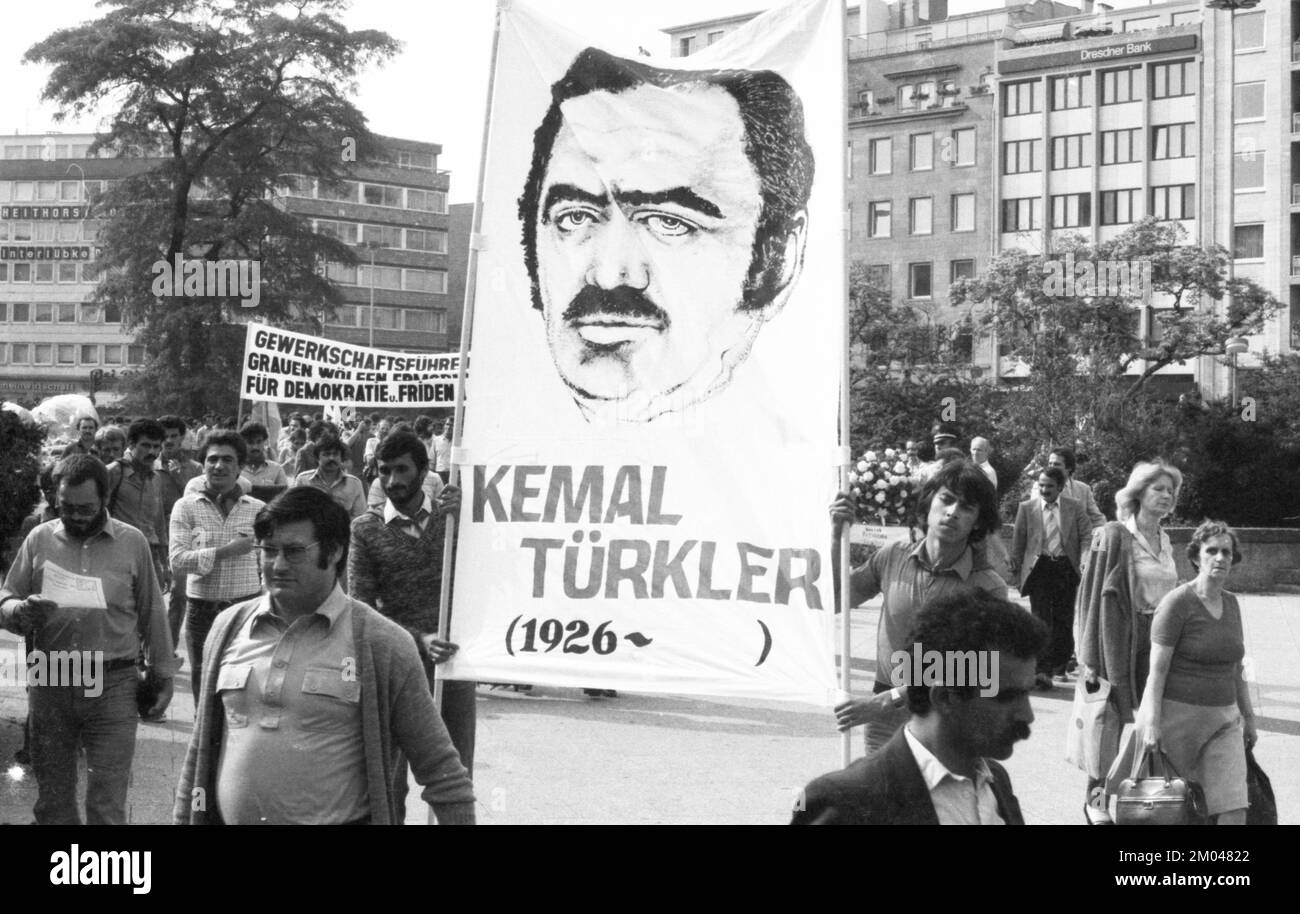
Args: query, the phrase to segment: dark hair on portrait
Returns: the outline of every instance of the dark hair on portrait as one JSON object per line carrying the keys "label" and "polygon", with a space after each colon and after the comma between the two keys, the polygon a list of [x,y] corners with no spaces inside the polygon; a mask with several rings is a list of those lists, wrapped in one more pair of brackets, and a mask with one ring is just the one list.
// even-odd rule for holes
{"label": "dark hair on portrait", "polygon": [[1073,450],[1068,447],[1059,447],[1052,449],[1049,453],[1049,458],[1053,455],[1059,455],[1067,470],[1071,475],[1075,472],[1076,466],[1076,456]]}
{"label": "dark hair on portrait", "polygon": [[313,486],[295,486],[275,497],[257,513],[253,526],[255,539],[261,544],[271,537],[279,526],[307,520],[312,524],[314,538],[319,545],[318,568],[327,568],[330,554],[340,548],[341,554],[335,566],[335,573],[341,575],[346,567],[351,525],[349,513],[328,494]]}
{"label": "dark hair on portrait", "polygon": [[[1021,660],[1035,659],[1046,650],[1049,634],[1045,624],[1016,604],[976,588],[962,588],[929,600],[918,614],[904,650],[911,656],[913,644],[920,644],[923,651],[951,652],[998,651],[1000,656],[1009,655]],[[920,684],[909,684],[906,690],[908,710],[923,716],[931,710],[930,687]],[[972,697],[980,691],[978,684],[963,687],[949,686],[956,692]]]}
{"label": "dark hair on portrait", "polygon": [[1233,550],[1233,566],[1243,561],[1243,555],[1240,550],[1240,542],[1236,531],[1222,521],[1207,519],[1197,527],[1186,547],[1186,554],[1194,569],[1199,572],[1200,549],[1203,544],[1211,538],[1218,536],[1227,536],[1231,539]]}
{"label": "dark hair on portrait", "polygon": [[963,501],[977,507],[978,515],[967,541],[972,544],[979,542],[999,528],[1001,521],[998,511],[996,490],[984,472],[969,460],[955,459],[944,464],[920,489],[916,507],[916,525],[924,534],[928,528],[928,515],[933,497],[942,488],[947,488]]}
{"label": "dark hair on portrait", "polygon": [[157,422],[164,430],[164,432],[172,430],[178,431],[183,435],[187,432],[187,427],[183,419],[175,415],[165,415],[158,417]]}
{"label": "dark hair on portrait", "polygon": [[318,461],[324,452],[336,452],[342,456],[346,456],[347,450],[338,437],[329,434],[325,434],[313,443],[311,453]]}
{"label": "dark hair on portrait", "polygon": [[134,445],[142,440],[154,440],[161,442],[165,437],[164,429],[158,421],[150,418],[140,418],[131,422],[127,430],[128,445]]}
{"label": "dark hair on portrait", "polygon": [[1067,479],[1064,471],[1057,467],[1046,467],[1041,471],[1040,476],[1046,476],[1052,479],[1057,484],[1058,488],[1064,488]]}
{"label": "dark hair on portrait", "polygon": [[80,485],[88,481],[93,481],[99,498],[103,501],[108,498],[108,473],[104,464],[96,457],[84,454],[75,454],[59,461],[53,472],[56,487],[65,484],[70,488]]}
{"label": "dark hair on portrait", "polygon": [[269,433],[265,425],[259,422],[251,421],[245,423],[239,430],[239,435],[243,438],[246,443],[250,441],[259,439],[264,441],[269,439]]}
{"label": "dark hair on portrait", "polygon": [[614,56],[595,48],[586,48],[574,60],[565,75],[551,86],[552,102],[534,135],[532,163],[518,206],[533,306],[542,309],[537,252],[537,228],[542,188],[555,140],[563,123],[561,103],[598,91],[621,93],[645,84],[661,88],[699,83],[720,88],[736,99],[745,132],[745,153],[760,179],[762,203],[740,309],[757,311],[772,302],[783,289],[787,236],[796,229],[807,205],[814,179],[814,155],[805,137],[803,107],[799,97],[783,77],[770,70],[669,70]]}
{"label": "dark hair on portrait", "polygon": [[415,433],[407,430],[390,432],[376,448],[376,458],[379,462],[396,460],[405,455],[410,455],[418,474],[428,470],[428,453],[424,444]]}
{"label": "dark hair on portrait", "polygon": [[211,448],[218,445],[230,447],[235,450],[238,464],[241,468],[247,463],[248,450],[246,442],[240,434],[230,429],[218,429],[208,434],[201,445],[198,459],[200,463],[204,463]]}

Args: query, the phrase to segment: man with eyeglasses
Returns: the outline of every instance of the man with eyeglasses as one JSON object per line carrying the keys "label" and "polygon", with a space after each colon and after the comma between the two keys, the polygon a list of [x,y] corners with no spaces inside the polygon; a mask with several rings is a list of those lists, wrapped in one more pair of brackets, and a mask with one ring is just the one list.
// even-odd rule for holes
{"label": "man with eyeglasses", "polygon": [[392,787],[397,758],[405,756],[440,824],[474,824],[473,787],[434,705],[411,634],[365,604],[346,596],[339,582],[349,551],[350,516],[328,493],[302,485],[277,496],[257,514],[254,526],[267,593],[228,609],[216,619],[205,647],[203,684],[196,696],[196,719],[177,792],[174,819],[179,824],[401,824],[406,814]]}
{"label": "man with eyeglasses", "polygon": [[170,558],[173,574],[188,574],[186,622],[187,643],[194,694],[198,695],[204,642],[216,616],[229,605],[255,597],[261,589],[257,560],[253,553],[253,521],[264,502],[243,493],[238,483],[248,449],[241,435],[231,430],[216,430],[205,437],[199,455],[204,474],[204,490],[184,496],[173,508],[170,523]]}
{"label": "man with eyeglasses", "polygon": [[152,712],[162,713],[172,698],[175,661],[163,597],[155,575],[149,544],[141,531],[108,515],[108,475],[102,463],[90,455],[75,455],[57,467],[59,519],[40,524],[26,537],[0,591],[0,627],[33,638],[34,652],[48,660],[45,678],[30,682],[29,705],[32,733],[31,756],[39,790],[33,813],[37,824],[80,824],[77,796],[79,754],[84,750],[87,770],[86,821],[90,824],[127,824],[127,799],[137,726],[138,658],[143,644],[147,673],[158,688]]}

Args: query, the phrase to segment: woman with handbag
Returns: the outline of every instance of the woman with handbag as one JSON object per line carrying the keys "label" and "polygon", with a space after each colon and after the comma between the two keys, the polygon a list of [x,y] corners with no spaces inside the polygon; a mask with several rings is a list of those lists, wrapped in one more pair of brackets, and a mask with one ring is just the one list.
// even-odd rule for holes
{"label": "woman with handbag", "polygon": [[1218,824],[1245,824],[1248,804],[1246,750],[1258,740],[1247,687],[1241,675],[1245,646],[1239,605],[1234,595],[1223,589],[1232,566],[1242,559],[1236,534],[1224,523],[1207,520],[1195,531],[1186,553],[1198,571],[1196,580],[1173,589],[1159,604],[1153,621],[1150,672],[1135,724],[1138,746],[1160,746],[1180,774],[1203,786],[1208,815],[1218,815]]}
{"label": "woman with handbag", "polygon": [[[1115,495],[1118,519],[1094,530],[1091,546],[1084,558],[1081,583],[1076,596],[1076,655],[1082,668],[1081,675],[1089,685],[1103,679],[1110,683],[1110,702],[1121,724],[1132,723],[1148,676],[1151,625],[1156,606],[1178,583],[1172,544],[1160,523],[1174,509],[1182,481],[1181,471],[1161,460],[1136,464],[1125,486]],[[1104,779],[1094,778],[1089,781],[1085,813],[1091,823],[1109,822]],[[1119,749],[1118,743],[1100,747],[1101,772],[1107,772]]]}

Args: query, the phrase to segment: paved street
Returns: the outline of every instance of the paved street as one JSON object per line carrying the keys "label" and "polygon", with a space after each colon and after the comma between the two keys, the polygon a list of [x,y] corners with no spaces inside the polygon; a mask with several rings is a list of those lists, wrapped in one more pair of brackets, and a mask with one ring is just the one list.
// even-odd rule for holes
{"label": "paved street", "polygon": [[[837,766],[839,742],[828,711],[794,704],[667,696],[623,695],[616,699],[591,699],[572,689],[536,689],[531,697],[480,687],[476,787],[482,824],[737,823],[783,824],[798,789],[811,777]],[[1262,731],[1256,757],[1272,779],[1283,823],[1300,822],[1300,595],[1249,595],[1241,598],[1248,648],[1257,673],[1256,706]],[[1061,760],[1072,691],[1059,685],[1053,693],[1034,695],[1034,736],[1019,746],[1008,767],[1029,824],[1080,824],[1083,776]],[[130,812],[133,823],[169,822],[172,793],[190,731],[193,708],[184,674],[167,724],[140,726]],[[0,758],[7,767],[19,745],[26,702],[21,689],[0,685]],[[30,822],[36,786],[29,773],[24,779],[0,778],[0,823]],[[853,644],[857,653],[869,654],[874,644],[878,600],[854,612]],[[869,689],[874,667],[861,660],[854,664],[854,688]],[[16,638],[0,633],[0,651],[14,651]],[[424,810],[412,802],[408,822],[424,822]],[[862,752],[861,734],[856,735],[855,755]]]}

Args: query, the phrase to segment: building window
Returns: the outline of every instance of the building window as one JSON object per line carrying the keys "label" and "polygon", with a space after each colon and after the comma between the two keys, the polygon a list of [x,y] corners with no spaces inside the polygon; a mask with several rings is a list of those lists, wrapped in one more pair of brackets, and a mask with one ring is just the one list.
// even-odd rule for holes
{"label": "building window", "polygon": [[854,159],[853,154],[853,143],[851,140],[846,143],[845,160],[845,181],[853,181],[853,163]]}
{"label": "building window", "polygon": [[1161,220],[1177,220],[1194,218],[1194,184],[1157,186],[1151,188],[1151,200],[1150,215]]}
{"label": "building window", "polygon": [[942,99],[942,107],[953,107],[957,102],[959,91],[954,80],[944,80],[940,87],[940,92]]}
{"label": "building window", "polygon": [[1265,12],[1253,12],[1248,14],[1238,14],[1234,16],[1233,27],[1234,45],[1235,51],[1246,51],[1264,49],[1266,30]]}
{"label": "building window", "polygon": [[443,271],[432,271],[412,269],[404,270],[405,276],[404,287],[406,291],[412,291],[441,294],[445,294],[447,290],[447,273]]}
{"label": "building window", "polygon": [[1152,98],[1156,99],[1192,95],[1196,94],[1196,81],[1193,61],[1183,61],[1174,63],[1156,64],[1151,66],[1152,90]]}
{"label": "building window", "polygon": [[55,240],[64,243],[70,243],[78,240],[78,233],[79,225],[75,222],[60,222],[55,227]]}
{"label": "building window", "polygon": [[1041,197],[1009,199],[1002,201],[1002,232],[1021,232],[1037,230],[1041,227],[1042,214]]}
{"label": "building window", "polygon": [[1157,16],[1146,17],[1124,20],[1124,31],[1129,32],[1159,28],[1161,24],[1161,17]]}
{"label": "building window", "polygon": [[972,259],[962,259],[950,261],[950,282],[956,282],[963,279],[973,279],[975,276],[975,261]]}
{"label": "building window", "polygon": [[956,232],[975,231],[975,194],[971,193],[951,195],[951,230]]}
{"label": "building window", "polygon": [[366,245],[373,244],[383,248],[392,249],[402,249],[402,229],[391,226],[369,225],[361,225],[361,244]]}
{"label": "building window", "polygon": [[428,230],[406,229],[406,249],[442,254],[447,254],[447,232],[438,230]]}
{"label": "building window", "polygon": [[374,184],[362,184],[362,202],[366,204],[396,208],[402,208],[402,188],[393,186]]}
{"label": "building window", "polygon": [[1238,225],[1234,226],[1233,247],[1233,256],[1235,260],[1254,259],[1261,259],[1265,256],[1263,251],[1264,231],[1264,225],[1260,224]]}
{"label": "building window", "polygon": [[1053,137],[1052,141],[1052,157],[1051,166],[1052,170],[1060,170],[1092,166],[1090,135],[1086,134]]}
{"label": "building window", "polygon": [[103,349],[104,355],[103,362],[107,365],[121,365],[123,355],[122,351],[123,347],[119,344],[106,344]]}
{"label": "building window", "polygon": [[28,323],[30,320],[30,304],[22,302],[16,302],[12,304],[13,314],[13,323]]}
{"label": "building window", "polygon": [[9,279],[9,264],[0,262],[0,282],[7,282]]}
{"label": "building window", "polygon": [[1129,224],[1136,220],[1137,204],[1140,189],[1124,189],[1099,191],[1100,219],[1100,225],[1106,225]]}
{"label": "building window", "polygon": [[1003,89],[1003,110],[1005,116],[1014,116],[1040,112],[1041,108],[1041,82],[1036,80],[1004,84]]}
{"label": "building window", "polygon": [[101,322],[102,316],[101,309],[98,304],[90,303],[82,303],[80,306],[80,323],[97,324]]}
{"label": "building window", "polygon": [[99,363],[99,347],[96,345],[83,344],[81,347],[81,356],[80,360],[82,364],[93,365]]}
{"label": "building window", "polygon": [[146,360],[146,353],[144,345],[130,345],[127,350],[128,364],[133,365],[143,365]]}
{"label": "building window", "polygon": [[332,186],[322,181],[318,188],[318,195],[319,199],[354,203],[358,201],[359,183],[352,181],[342,181]]}
{"label": "building window", "polygon": [[1152,151],[1151,156],[1153,160],[1173,159],[1193,156],[1196,154],[1194,124],[1190,123],[1152,126]]}
{"label": "building window", "polygon": [[932,233],[932,197],[923,197],[921,198],[912,198],[909,202],[909,211],[910,233],[914,235],[927,235]]}
{"label": "building window", "polygon": [[1091,225],[1091,193],[1079,193],[1077,194],[1055,195],[1051,197],[1052,221],[1052,228],[1066,228],[1085,227]]}
{"label": "building window", "polygon": [[1041,157],[1040,150],[1041,140],[1031,139],[1032,140],[1008,141],[1003,143],[1003,173],[1007,175],[1034,172],[1041,170]]}
{"label": "building window", "polygon": [[914,97],[916,92],[916,88],[912,83],[898,86],[897,97],[897,106],[899,110],[911,109],[916,107],[916,101]]}
{"label": "building window", "polygon": [[1264,166],[1265,154],[1262,150],[1248,149],[1250,150],[1234,153],[1234,191],[1251,191],[1264,189]]}
{"label": "building window", "polygon": [[32,358],[33,364],[40,365],[53,365],[53,344],[43,343],[37,343],[33,345],[33,353]]}
{"label": "building window", "polygon": [[333,262],[329,262],[326,267],[326,276],[329,281],[346,285],[357,285],[357,267],[337,263]]}
{"label": "building window", "polygon": [[19,221],[12,223],[12,240],[18,242],[29,242],[34,240],[33,227],[33,223],[29,221]]}
{"label": "building window", "polygon": [[77,303],[69,302],[57,304],[57,319],[59,323],[76,323],[77,311]]}
{"label": "building window", "polygon": [[1051,77],[1050,81],[1051,93],[1051,110],[1055,111],[1079,108],[1091,105],[1091,75],[1085,73]]}
{"label": "building window", "polygon": [[1128,163],[1142,160],[1138,153],[1142,150],[1138,138],[1140,128],[1130,128],[1118,130],[1104,131],[1100,134],[1101,160],[1102,165]]}
{"label": "building window", "polygon": [[971,166],[976,164],[975,139],[975,128],[962,128],[953,130],[951,134],[951,161],[954,166]]}
{"label": "building window", "polygon": [[678,47],[679,56],[689,56],[694,50],[696,39],[696,35],[679,38]]}
{"label": "building window", "polygon": [[1202,15],[1199,9],[1194,11],[1176,12],[1172,13],[1172,24],[1176,26],[1201,23],[1202,19]]}
{"label": "building window", "polygon": [[883,175],[890,174],[892,170],[892,138],[885,138],[869,139],[868,153],[870,173],[874,175]]}
{"label": "building window", "polygon": [[1139,71],[1137,67],[1129,67],[1120,69],[1100,71],[1101,99],[1101,105],[1116,104],[1139,100],[1141,96],[1139,91],[1138,76]]}
{"label": "building window", "polygon": [[16,365],[23,364],[29,364],[30,360],[29,348],[29,344],[25,343],[12,343],[11,363]]}
{"label": "building window", "polygon": [[445,333],[446,327],[445,312],[432,310],[406,310],[404,314],[405,318],[405,330],[410,331]]}
{"label": "building window", "polygon": [[104,304],[104,322],[108,324],[121,324],[121,311],[120,306],[110,303]]}
{"label": "building window", "polygon": [[891,236],[891,223],[892,201],[877,201],[868,203],[868,236],[872,238],[886,238]]}
{"label": "building window", "polygon": [[58,344],[56,351],[57,364],[62,365],[76,365],[76,344]]}
{"label": "building window", "polygon": [[930,299],[932,295],[932,264],[928,263],[915,263],[909,264],[909,296],[914,299]]}
{"label": "building window", "polygon": [[409,209],[443,214],[447,214],[447,196],[444,191],[407,189],[407,208]]}
{"label": "building window", "polygon": [[12,281],[16,283],[30,283],[32,274],[32,265],[29,263],[13,263],[13,277]]}
{"label": "building window", "polygon": [[34,282],[39,283],[54,283],[54,264],[49,262],[38,263],[34,264]]}
{"label": "building window", "polygon": [[1264,118],[1265,92],[1265,82],[1257,82],[1236,84],[1234,91],[1234,120],[1238,122]]}
{"label": "building window", "polygon": [[0,301],[0,323],[8,322],[8,302]]}
{"label": "building window", "polygon": [[5,343],[0,343],[0,365],[7,364],[8,362],[8,347]]}
{"label": "building window", "polygon": [[34,322],[41,323],[52,323],[54,314],[53,309],[53,304],[48,302],[36,302],[34,305]]}
{"label": "building window", "polygon": [[910,136],[910,166],[912,171],[924,171],[933,169],[933,133],[923,133]]}
{"label": "building window", "polygon": [[402,288],[401,269],[396,267],[378,266],[372,267],[367,264],[357,266],[357,280],[356,285],[369,288],[372,284],[374,288],[400,291]]}
{"label": "building window", "polygon": [[707,36],[707,44],[712,45],[722,38],[725,32],[721,30],[709,32]]}

